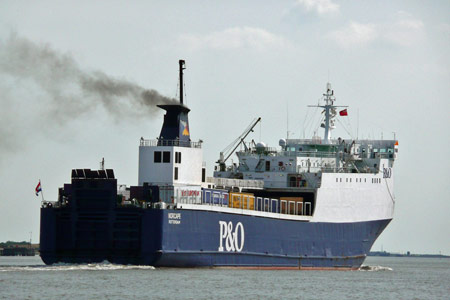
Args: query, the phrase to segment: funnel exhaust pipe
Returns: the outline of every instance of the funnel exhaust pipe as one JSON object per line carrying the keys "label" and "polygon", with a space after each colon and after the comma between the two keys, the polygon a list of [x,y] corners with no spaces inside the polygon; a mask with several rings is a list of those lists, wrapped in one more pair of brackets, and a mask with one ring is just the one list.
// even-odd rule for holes
{"label": "funnel exhaust pipe", "polygon": [[185,61],[183,60],[179,60],[179,76],[180,84],[179,82],[180,90],[180,104],[183,104],[183,71],[185,68]]}

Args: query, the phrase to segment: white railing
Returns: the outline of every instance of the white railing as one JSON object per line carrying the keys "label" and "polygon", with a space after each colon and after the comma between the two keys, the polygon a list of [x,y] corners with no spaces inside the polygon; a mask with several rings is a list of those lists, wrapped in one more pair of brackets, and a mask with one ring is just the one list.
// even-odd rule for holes
{"label": "white railing", "polygon": [[197,148],[201,148],[202,142],[183,141],[179,140],[163,140],[165,139],[149,140],[141,139],[140,142],[140,146],[147,146],[151,147],[158,146],[173,146],[184,147]]}
{"label": "white railing", "polygon": [[260,180],[250,180],[236,179],[222,178],[212,177],[208,177],[207,180],[208,183],[212,183],[216,185],[216,186],[231,187],[255,188],[263,188],[264,186],[264,181]]}

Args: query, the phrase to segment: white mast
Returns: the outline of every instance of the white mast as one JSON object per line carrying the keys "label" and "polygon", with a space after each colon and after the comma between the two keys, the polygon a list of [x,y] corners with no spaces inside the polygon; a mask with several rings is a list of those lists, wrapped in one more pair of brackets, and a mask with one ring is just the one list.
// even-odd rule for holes
{"label": "white mast", "polygon": [[321,125],[325,130],[323,142],[325,144],[329,144],[331,139],[331,130],[335,128],[334,121],[336,114],[336,107],[348,107],[346,106],[335,106],[333,102],[337,100],[334,96],[334,92],[331,88],[331,83],[328,82],[326,86],[326,93],[323,94],[325,103],[325,105],[309,106],[312,107],[319,107],[324,108],[325,117],[324,121]]}
{"label": "white mast", "polygon": [[325,144],[329,144],[329,140],[331,139],[331,131],[334,127],[334,119],[336,112],[337,111],[331,109],[334,108],[333,104],[335,100],[335,97],[333,96],[334,92],[331,88],[331,84],[327,82],[327,89],[325,94],[323,94],[325,102],[325,106],[320,106],[324,108],[325,114],[325,119],[324,128],[325,126],[324,142]]}

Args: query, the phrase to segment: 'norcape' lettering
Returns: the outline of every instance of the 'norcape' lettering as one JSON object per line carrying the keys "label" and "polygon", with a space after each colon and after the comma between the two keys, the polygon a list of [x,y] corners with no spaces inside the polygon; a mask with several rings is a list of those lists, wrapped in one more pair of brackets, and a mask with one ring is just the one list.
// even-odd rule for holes
{"label": "'norcape' lettering", "polygon": [[218,251],[222,252],[224,251],[232,251],[241,252],[244,246],[245,238],[244,225],[239,221],[234,228],[232,221],[228,222],[224,221],[219,221],[220,233],[220,238],[219,236],[220,241]]}

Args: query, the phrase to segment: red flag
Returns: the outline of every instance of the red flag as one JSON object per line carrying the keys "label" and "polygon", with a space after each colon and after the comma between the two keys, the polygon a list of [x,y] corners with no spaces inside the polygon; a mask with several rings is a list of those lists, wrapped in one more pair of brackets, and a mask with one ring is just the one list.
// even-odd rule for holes
{"label": "red flag", "polygon": [[36,195],[37,197],[40,191],[41,192],[42,192],[40,180],[39,182],[35,189]]}
{"label": "red flag", "polygon": [[339,111],[339,115],[342,116],[348,116],[347,109],[346,109]]}

